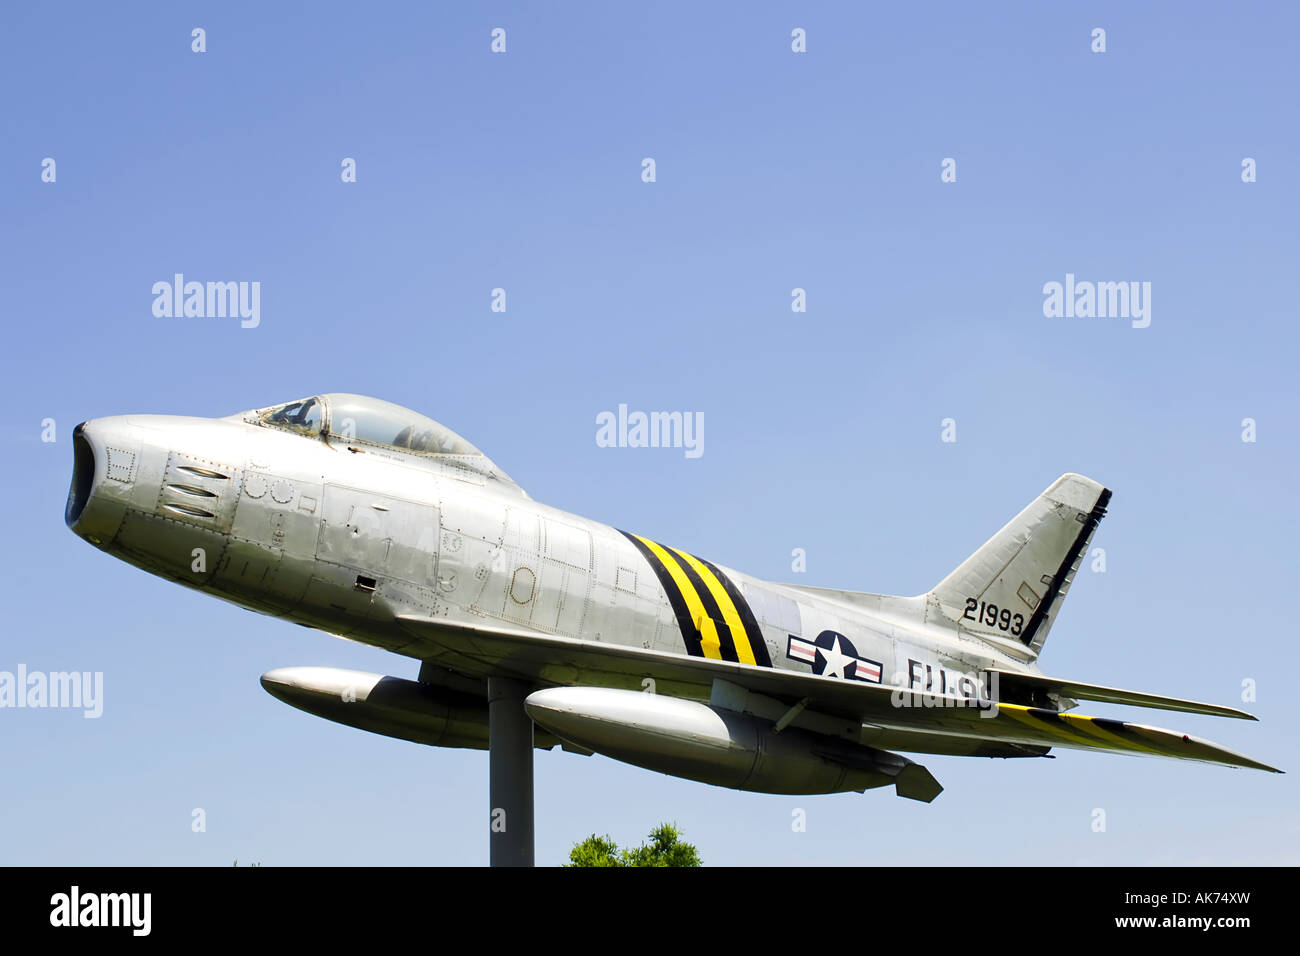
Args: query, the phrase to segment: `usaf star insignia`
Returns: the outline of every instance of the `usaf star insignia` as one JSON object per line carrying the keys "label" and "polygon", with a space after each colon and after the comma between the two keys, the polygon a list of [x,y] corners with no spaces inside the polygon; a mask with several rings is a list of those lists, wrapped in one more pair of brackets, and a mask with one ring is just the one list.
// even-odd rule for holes
{"label": "usaf star insignia", "polygon": [[793,635],[788,636],[787,658],[812,665],[813,673],[820,676],[873,683],[881,683],[882,667],[880,663],[859,656],[852,642],[842,634],[826,629],[812,642]]}

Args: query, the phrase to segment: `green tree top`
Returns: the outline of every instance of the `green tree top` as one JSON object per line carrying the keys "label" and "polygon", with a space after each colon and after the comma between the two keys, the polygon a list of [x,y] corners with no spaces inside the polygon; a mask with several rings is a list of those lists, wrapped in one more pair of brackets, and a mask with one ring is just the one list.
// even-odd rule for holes
{"label": "green tree top", "polygon": [[608,835],[603,837],[593,834],[572,848],[569,862],[566,867],[698,867],[702,865],[696,847],[681,841],[679,829],[673,824],[664,823],[651,831],[648,843],[632,849],[620,850]]}

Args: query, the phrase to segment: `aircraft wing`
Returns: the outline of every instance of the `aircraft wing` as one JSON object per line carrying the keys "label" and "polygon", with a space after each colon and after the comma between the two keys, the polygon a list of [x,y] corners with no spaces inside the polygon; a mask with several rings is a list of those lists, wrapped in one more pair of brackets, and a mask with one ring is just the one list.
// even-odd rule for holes
{"label": "aircraft wing", "polygon": [[938,706],[897,706],[901,691],[888,687],[711,659],[676,655],[599,641],[576,640],[523,629],[502,628],[486,624],[473,626],[403,614],[397,620],[414,640],[401,653],[470,673],[506,670],[520,677],[552,685],[586,684],[640,689],[643,678],[653,678],[660,693],[707,700],[715,678],[792,706],[804,700],[808,709],[861,722],[874,727],[982,741],[1160,756],[1279,772],[1274,768],[1211,742],[1179,732],[1108,719],[1011,704],[999,704],[995,714],[969,706],[959,697],[924,695]]}

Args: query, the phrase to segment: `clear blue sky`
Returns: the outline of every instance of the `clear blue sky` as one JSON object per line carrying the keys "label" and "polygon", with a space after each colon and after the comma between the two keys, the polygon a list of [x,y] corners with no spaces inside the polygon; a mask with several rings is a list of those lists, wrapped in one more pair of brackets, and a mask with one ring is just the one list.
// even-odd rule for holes
{"label": "clear blue sky", "polygon": [[[6,612],[0,669],[103,671],[105,715],[94,721],[68,711],[0,710],[0,863],[482,864],[487,856],[487,754],[427,749],[312,719],[270,698],[257,677],[272,667],[318,663],[414,677],[416,663],[263,617],[160,581],[87,547],[62,526],[76,422],[128,411],[217,416],[327,390],[365,392],[419,409],[467,436],[541,501],[652,536],[766,578],[907,595],[927,589],[1063,471],[1083,471],[1115,490],[1095,544],[1107,550],[1107,573],[1081,572],[1041,662],[1055,675],[1245,706],[1260,724],[1089,705],[1082,709],[1204,735],[1288,770],[1300,769],[1296,731],[1297,215],[1300,14],[1283,4],[908,5],[648,4],[340,5],[8,4],[0,16],[0,272],[5,292],[0,490],[9,510],[0,557]],[[555,863],[592,830],[635,843],[659,820],[675,819],[709,864],[1300,863],[1296,777],[1064,751],[1053,761],[925,760],[948,790],[930,807],[878,793],[796,798],[727,792],[594,758],[545,753],[537,759],[538,862]],[[1070,272],[1082,279],[1152,282],[1152,323],[1044,317],[1042,286]],[[703,412],[705,453],[596,447],[595,416],[618,406]],[[261,322],[153,317],[151,286],[178,271],[193,279],[261,282]],[[488,51],[493,27],[507,29],[507,54]],[[1089,52],[1092,28],[1107,29],[1107,53]],[[790,52],[792,28],[807,29],[807,54]],[[207,53],[191,53],[191,28],[207,29]],[[958,442],[940,443],[940,420],[956,419]],[[791,313],[792,288],[807,289],[808,312]],[[507,313],[489,311],[493,288],[507,289]],[[957,160],[957,183],[939,182],[944,157]],[[342,158],[356,159],[358,182],[340,182]],[[1258,182],[1241,182],[1242,158],[1257,160]],[[807,574],[790,572],[795,547],[807,549]],[[641,182],[642,158],[657,160],[657,183]],[[207,811],[207,833],[190,832],[194,807]],[[807,833],[791,832],[793,808],[807,810]],[[1257,680],[1258,701],[1240,704],[1245,678]],[[1091,832],[1092,809],[1107,811],[1107,833]],[[57,442],[40,442],[44,418],[57,421]],[[56,160],[57,182],[41,182],[43,158]],[[1257,421],[1258,441],[1240,440],[1245,417]]]}

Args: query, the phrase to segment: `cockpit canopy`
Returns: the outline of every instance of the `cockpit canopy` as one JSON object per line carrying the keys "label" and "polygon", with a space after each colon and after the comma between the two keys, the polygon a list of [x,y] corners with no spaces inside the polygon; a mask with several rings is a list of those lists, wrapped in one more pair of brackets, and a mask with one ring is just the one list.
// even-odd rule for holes
{"label": "cockpit canopy", "polygon": [[311,437],[322,437],[364,445],[378,446],[420,456],[450,455],[483,457],[481,452],[466,440],[436,421],[401,406],[378,399],[348,393],[332,393],[299,400],[255,411],[252,419],[262,424],[291,431]]}

